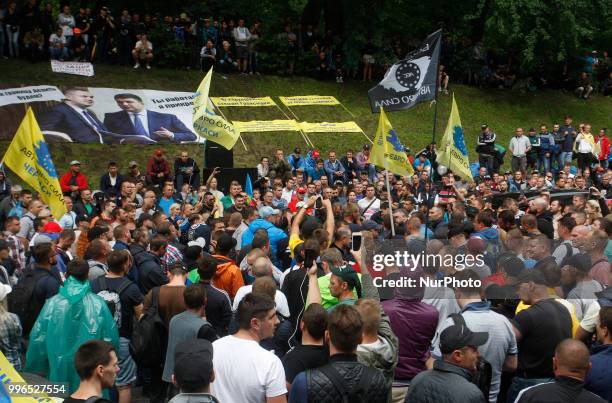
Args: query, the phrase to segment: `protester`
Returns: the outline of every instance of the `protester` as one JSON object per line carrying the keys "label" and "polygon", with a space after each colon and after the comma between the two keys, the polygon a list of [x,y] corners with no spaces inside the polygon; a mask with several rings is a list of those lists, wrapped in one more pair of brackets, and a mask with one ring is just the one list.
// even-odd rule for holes
{"label": "protester", "polygon": [[174,385],[181,391],[168,402],[171,403],[188,403],[194,401],[205,403],[220,403],[210,392],[210,384],[215,380],[215,374],[213,364],[213,347],[209,341],[200,339],[182,341],[176,346],[174,360],[175,364],[172,376]]}

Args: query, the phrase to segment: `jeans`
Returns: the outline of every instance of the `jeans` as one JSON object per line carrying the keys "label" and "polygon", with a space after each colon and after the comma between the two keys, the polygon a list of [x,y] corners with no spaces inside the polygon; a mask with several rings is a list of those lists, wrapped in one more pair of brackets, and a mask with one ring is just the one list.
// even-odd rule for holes
{"label": "jeans", "polygon": [[53,47],[49,49],[51,59],[54,60],[65,60],[69,58],[69,52],[68,48],[65,47],[61,48],[55,48]]}
{"label": "jeans", "polygon": [[533,378],[529,379],[516,376],[512,380],[512,382],[508,390],[506,400],[508,402],[514,402],[521,390],[529,387],[548,382],[554,381],[554,378]]}
{"label": "jeans", "polygon": [[188,183],[197,190],[200,185],[200,177],[199,172],[195,172],[191,175],[188,175],[180,173],[176,175],[175,180],[176,189],[180,192],[184,183]]}
{"label": "jeans", "polygon": [[565,163],[570,163],[571,165],[573,153],[572,151],[566,152],[564,151],[560,153],[559,161],[560,163],[560,170],[562,170]]}
{"label": "jeans", "polygon": [[368,176],[369,180],[371,183],[375,183],[377,179],[375,165],[371,163],[367,163],[363,169],[362,168],[361,172],[368,172]]}
{"label": "jeans", "polygon": [[542,173],[550,172],[552,168],[552,158],[549,153],[549,155],[547,158],[544,154],[539,156],[538,166],[538,170]]}
{"label": "jeans", "polygon": [[255,51],[251,51],[249,55],[249,72],[254,73],[258,72],[258,53]]}
{"label": "jeans", "polygon": [[6,31],[8,44],[8,48],[10,57],[14,57],[15,58],[19,57],[19,41],[18,43],[19,35],[19,28],[20,27],[16,26],[17,29],[14,33],[11,25],[6,25]]}
{"label": "jeans", "polygon": [[495,172],[495,156],[488,154],[479,154],[479,163],[481,167],[484,166],[486,167],[488,175],[492,175],[493,172]]}

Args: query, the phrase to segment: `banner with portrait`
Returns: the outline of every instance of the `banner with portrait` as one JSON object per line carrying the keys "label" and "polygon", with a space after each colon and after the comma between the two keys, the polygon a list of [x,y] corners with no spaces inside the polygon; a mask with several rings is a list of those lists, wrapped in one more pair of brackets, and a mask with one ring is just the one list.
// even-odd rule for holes
{"label": "banner with portrait", "polygon": [[7,89],[0,90],[0,119],[4,124],[0,126],[0,140],[10,140],[14,135],[25,113],[24,105],[17,105],[25,103],[31,106],[46,140],[50,142],[62,142],[116,144],[194,143],[206,141],[193,130],[192,118],[194,92],[159,91],[155,90],[75,87],[61,88],[46,86]]}

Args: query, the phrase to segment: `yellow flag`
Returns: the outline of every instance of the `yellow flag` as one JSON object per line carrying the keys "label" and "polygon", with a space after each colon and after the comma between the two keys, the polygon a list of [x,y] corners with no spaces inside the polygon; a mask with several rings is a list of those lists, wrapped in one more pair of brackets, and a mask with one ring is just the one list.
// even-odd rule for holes
{"label": "yellow flag", "polygon": [[380,111],[379,123],[371,153],[370,161],[379,167],[383,167],[393,173],[398,175],[405,176],[412,175],[414,172],[413,168],[396,133],[392,127],[384,112],[384,110],[381,106]]}
{"label": "yellow flag", "polygon": [[40,194],[41,201],[48,205],[54,216],[59,220],[67,211],[56,171],[48,148],[31,108],[28,108],[27,112],[3,158],[3,163],[24,181]]}
{"label": "yellow flag", "polygon": [[193,123],[194,130],[201,136],[209,140],[219,144],[229,150],[233,148],[239,137],[239,132],[235,129],[233,125],[222,118],[214,114],[212,107],[209,104],[209,93],[213,69],[211,68],[206,75],[200,84],[194,98]]}
{"label": "yellow flag", "polygon": [[436,160],[438,164],[447,166],[450,171],[454,174],[469,182],[473,182],[473,178],[471,173],[469,160],[460,118],[453,93],[452,107],[451,112],[445,132],[438,151]]}

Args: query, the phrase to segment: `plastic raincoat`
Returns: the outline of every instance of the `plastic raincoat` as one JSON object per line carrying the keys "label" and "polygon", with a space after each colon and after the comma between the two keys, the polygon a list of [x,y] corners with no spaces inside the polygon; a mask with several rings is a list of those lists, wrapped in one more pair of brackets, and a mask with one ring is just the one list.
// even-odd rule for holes
{"label": "plastic raincoat", "polygon": [[119,352],[118,332],[116,324],[104,300],[90,290],[89,281],[81,282],[70,275],[57,295],[47,300],[32,329],[26,356],[26,371],[41,374],[51,381],[62,382],[69,382],[71,394],[77,389],[80,382],[74,366],[74,356],[80,345],[91,339],[98,339],[111,342]]}

